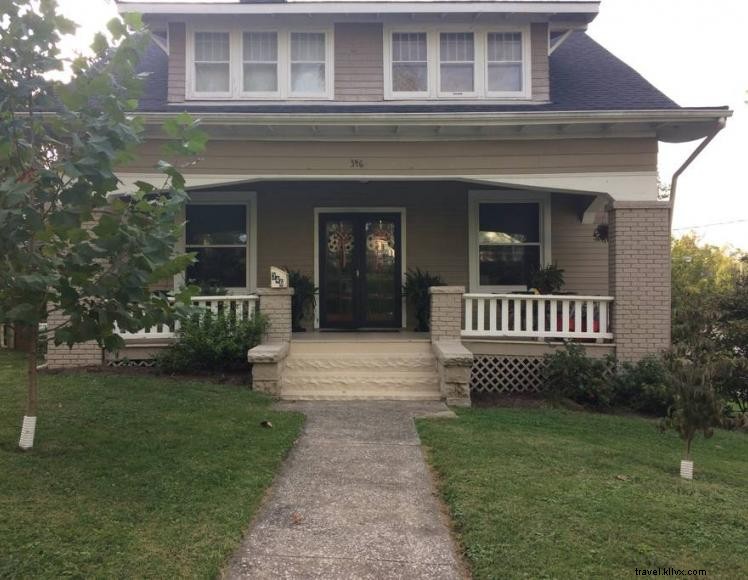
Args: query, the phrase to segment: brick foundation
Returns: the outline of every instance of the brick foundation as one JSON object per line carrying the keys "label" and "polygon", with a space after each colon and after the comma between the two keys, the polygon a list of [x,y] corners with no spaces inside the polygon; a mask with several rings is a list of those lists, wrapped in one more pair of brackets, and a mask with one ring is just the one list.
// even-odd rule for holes
{"label": "brick foundation", "polygon": [[[97,366],[103,365],[103,349],[94,341],[87,342],[76,345],[70,348],[66,345],[62,345],[56,346],[52,340],[48,344],[46,359],[47,368],[52,369],[64,369]],[[53,329],[58,326],[67,319],[62,313],[57,312],[49,315],[48,320],[48,328]]]}
{"label": "brick foundation", "polygon": [[670,347],[671,334],[671,282],[669,204],[659,202],[614,202],[609,209],[609,273],[610,291],[614,299],[612,314],[612,329],[615,336],[617,359],[624,361],[635,361],[649,354],[656,354]]}

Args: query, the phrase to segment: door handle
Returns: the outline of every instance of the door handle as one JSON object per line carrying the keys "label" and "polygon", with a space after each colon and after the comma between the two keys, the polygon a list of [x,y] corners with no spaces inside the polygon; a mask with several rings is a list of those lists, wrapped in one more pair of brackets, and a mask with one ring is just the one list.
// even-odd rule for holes
{"label": "door handle", "polygon": [[360,278],[360,270],[357,268],[355,271],[356,278]]}

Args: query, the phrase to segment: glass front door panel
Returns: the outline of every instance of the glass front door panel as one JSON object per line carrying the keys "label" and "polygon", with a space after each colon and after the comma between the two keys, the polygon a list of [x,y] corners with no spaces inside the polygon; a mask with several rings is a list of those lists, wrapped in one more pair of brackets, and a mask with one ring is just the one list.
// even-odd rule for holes
{"label": "glass front door panel", "polygon": [[326,322],[333,326],[353,325],[355,321],[355,292],[357,268],[356,259],[356,239],[355,224],[354,220],[338,219],[327,219],[324,224],[324,285],[321,291]]}
{"label": "glass front door panel", "polygon": [[363,225],[366,244],[365,248],[364,313],[364,324],[368,326],[390,325],[396,320],[396,312],[399,301],[399,288],[397,270],[397,245],[396,224],[394,220],[388,219],[366,219]]}

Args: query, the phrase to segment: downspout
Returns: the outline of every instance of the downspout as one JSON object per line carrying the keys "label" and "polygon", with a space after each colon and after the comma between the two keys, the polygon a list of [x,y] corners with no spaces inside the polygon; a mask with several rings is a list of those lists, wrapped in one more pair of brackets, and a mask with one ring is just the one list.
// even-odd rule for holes
{"label": "downspout", "polygon": [[669,218],[671,230],[674,213],[677,188],[678,181],[680,176],[703,151],[726,125],[726,117],[721,117],[717,122],[717,126],[715,130],[703,140],[682,165],[678,169],[673,175],[670,188],[670,214]]}

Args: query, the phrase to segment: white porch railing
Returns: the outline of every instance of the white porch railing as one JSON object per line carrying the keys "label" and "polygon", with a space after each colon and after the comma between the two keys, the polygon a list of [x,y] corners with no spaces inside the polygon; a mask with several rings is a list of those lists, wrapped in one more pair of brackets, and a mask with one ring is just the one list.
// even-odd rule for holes
{"label": "white porch railing", "polygon": [[583,339],[600,341],[614,339],[610,328],[609,306],[613,301],[612,297],[589,296],[531,295],[505,294],[464,294],[464,323],[462,333],[462,337],[485,338]]}
{"label": "white porch railing", "polygon": [[[247,320],[253,318],[257,308],[259,297],[255,295],[228,295],[224,296],[197,296],[192,299],[193,305],[216,314],[234,315],[237,320]],[[179,328],[178,320],[173,326],[161,325],[141,330],[134,333],[119,331],[120,336],[127,340],[150,339],[154,340],[174,338]]]}

